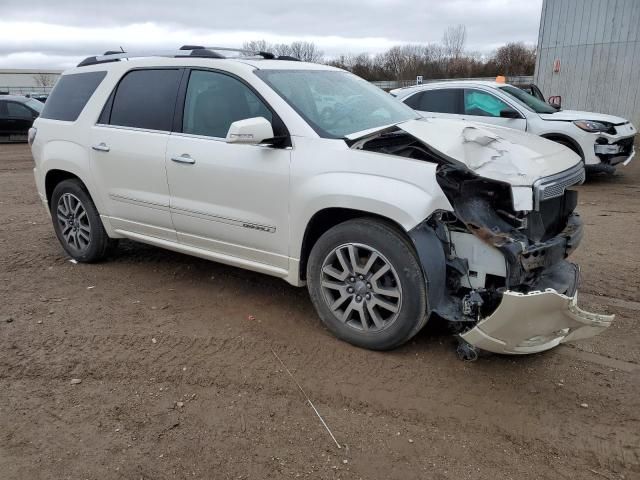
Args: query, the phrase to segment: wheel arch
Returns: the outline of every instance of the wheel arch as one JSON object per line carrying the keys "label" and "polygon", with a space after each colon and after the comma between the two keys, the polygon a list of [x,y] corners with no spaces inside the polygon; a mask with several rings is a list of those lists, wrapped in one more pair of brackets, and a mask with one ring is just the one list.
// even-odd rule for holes
{"label": "wheel arch", "polygon": [[44,183],[45,187],[45,193],[48,205],[50,205],[52,195],[55,188],[58,184],[65,180],[76,179],[80,181],[84,185],[86,190],[86,185],[79,176],[69,171],[60,169],[52,169],[46,172]]}
{"label": "wheel arch", "polygon": [[569,144],[570,148],[584,160],[585,158],[583,150],[579,143],[574,139],[567,135],[562,133],[552,132],[539,135],[543,138],[553,141],[560,141]]}
{"label": "wheel arch", "polygon": [[306,269],[308,260],[311,250],[323,233],[335,226],[346,221],[358,218],[369,218],[387,224],[411,241],[407,232],[397,221],[379,214],[368,211],[356,209],[339,207],[329,207],[318,211],[311,218],[307,224],[302,241],[298,276],[303,282],[306,278]]}

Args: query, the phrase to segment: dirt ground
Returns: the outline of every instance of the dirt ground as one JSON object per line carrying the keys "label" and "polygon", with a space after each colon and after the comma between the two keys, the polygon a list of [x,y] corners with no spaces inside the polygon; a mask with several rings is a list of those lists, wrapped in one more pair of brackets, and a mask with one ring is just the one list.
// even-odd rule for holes
{"label": "dirt ground", "polygon": [[[388,354],[366,351],[338,341],[321,327],[305,291],[287,285],[284,281],[139,244],[123,241],[115,259],[96,265],[72,264],[62,251],[35,191],[30,153],[25,145],[2,145],[0,155],[0,479],[246,479],[287,478],[370,479],[640,479],[640,333],[638,329],[640,272],[640,159],[614,176],[598,178],[581,187],[580,209],[586,224],[586,237],[575,257],[583,271],[581,302],[590,309],[617,314],[615,324],[600,337],[528,357],[489,356],[471,364],[458,361],[451,338],[431,323],[409,344]],[[271,350],[277,353],[307,393],[342,447],[338,449]]]}

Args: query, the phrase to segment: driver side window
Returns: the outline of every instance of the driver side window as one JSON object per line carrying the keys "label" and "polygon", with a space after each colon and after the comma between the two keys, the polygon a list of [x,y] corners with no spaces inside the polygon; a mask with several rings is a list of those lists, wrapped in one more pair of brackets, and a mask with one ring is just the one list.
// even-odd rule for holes
{"label": "driver side window", "polygon": [[464,113],[467,115],[494,117],[500,117],[500,112],[503,110],[513,110],[511,107],[501,100],[489,93],[477,90],[465,89],[464,92]]}
{"label": "driver side window", "polygon": [[220,138],[225,138],[231,124],[236,121],[257,117],[263,117],[272,123],[272,113],[261,100],[242,82],[228,75],[211,71],[195,70],[191,72],[187,89],[184,108],[182,131],[184,133]]}

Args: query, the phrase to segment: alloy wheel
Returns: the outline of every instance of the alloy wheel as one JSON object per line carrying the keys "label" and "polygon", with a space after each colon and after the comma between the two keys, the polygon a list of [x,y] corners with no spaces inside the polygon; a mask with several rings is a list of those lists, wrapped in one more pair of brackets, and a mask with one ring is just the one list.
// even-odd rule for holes
{"label": "alloy wheel", "polygon": [[87,250],[91,241],[91,227],[86,210],[81,201],[74,195],[70,193],[65,193],[59,198],[57,206],[56,214],[61,234],[65,242],[75,251],[81,253]]}
{"label": "alloy wheel", "polygon": [[400,312],[402,300],[402,291],[400,282],[396,271],[389,261],[377,250],[364,244],[349,243],[338,246],[326,256],[322,265],[321,284],[324,298],[332,313],[341,321],[352,328],[363,331],[379,331],[385,329],[396,320]]}

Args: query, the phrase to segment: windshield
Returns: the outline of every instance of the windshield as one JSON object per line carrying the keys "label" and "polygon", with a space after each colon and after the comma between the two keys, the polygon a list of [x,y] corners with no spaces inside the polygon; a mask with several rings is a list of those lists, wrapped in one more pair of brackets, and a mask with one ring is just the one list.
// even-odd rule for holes
{"label": "windshield", "polygon": [[254,72],[271,87],[310,124],[322,138],[342,138],[353,133],[378,127],[402,122],[420,117],[417,113],[384,91],[364,80],[348,72],[321,70],[258,70]]}
{"label": "windshield", "polygon": [[543,101],[524,91],[516,87],[509,86],[498,87],[527,108],[537,113],[555,113],[557,110]]}
{"label": "windshield", "polygon": [[37,100],[31,98],[27,100],[24,103],[32,109],[39,113],[41,113],[44,106],[45,105],[41,102]]}

